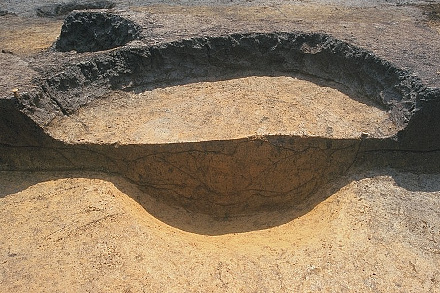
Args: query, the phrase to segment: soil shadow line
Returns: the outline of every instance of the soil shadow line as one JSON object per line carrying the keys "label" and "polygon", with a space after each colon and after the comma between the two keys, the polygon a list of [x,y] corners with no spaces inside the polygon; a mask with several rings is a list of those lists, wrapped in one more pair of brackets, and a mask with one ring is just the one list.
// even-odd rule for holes
{"label": "soil shadow line", "polygon": [[361,152],[358,154],[357,161],[354,168],[364,170],[362,173],[364,177],[370,177],[369,172],[374,170],[373,175],[385,175],[392,176],[397,185],[409,191],[420,192],[433,192],[440,191],[440,187],[433,184],[424,185],[420,184],[419,185],[406,182],[401,176],[395,175],[398,172],[403,172],[421,175],[440,174],[440,150],[421,151],[405,150],[382,150],[378,149]]}
{"label": "soil shadow line", "polygon": [[[74,171],[0,171],[0,182],[2,185],[0,189],[0,199],[25,190],[39,183],[69,178],[72,179],[76,178],[97,179],[111,182],[116,188],[143,207],[145,211],[160,221],[177,229],[192,233],[215,236],[233,233],[242,233],[252,231],[272,228],[289,222],[308,213],[317,205],[329,197],[351,181],[346,177],[337,180],[337,183],[327,184],[301,203],[295,206],[272,211],[234,217],[219,219],[212,218],[211,216],[187,211],[181,207],[171,206],[157,198],[145,193],[139,189],[137,185],[119,175],[87,171],[82,172]],[[5,175],[6,172],[11,174]]]}
{"label": "soil shadow line", "polygon": [[[237,215],[220,218],[210,216],[206,214],[196,213],[177,206],[172,206],[139,190],[135,193],[129,195],[137,202],[150,214],[160,221],[177,229],[192,233],[203,235],[216,236],[234,233],[242,233],[273,228],[285,224],[305,215],[315,208],[318,204],[324,201],[341,188],[350,183],[350,179],[344,176],[336,180],[321,187],[310,196],[303,201],[295,205],[281,207],[278,209],[273,209],[269,211],[260,211],[245,215]],[[117,188],[124,192],[130,192],[123,185],[113,182]]]}
{"label": "soil shadow line", "polygon": [[[115,187],[142,206],[145,211],[162,222],[177,229],[193,233],[212,236],[233,233],[239,233],[267,229],[285,224],[308,213],[336,192],[353,181],[378,176],[391,176],[397,185],[409,191],[436,192],[440,190],[437,178],[431,178],[429,174],[439,174],[439,169],[425,169],[417,167],[417,171],[406,166],[398,166],[398,164],[385,164],[379,167],[361,162],[358,166],[354,166],[352,170],[321,187],[302,202],[294,206],[286,207],[271,211],[259,212],[252,214],[220,219],[216,219],[208,215],[190,212],[181,207],[171,206],[157,198],[140,190],[138,186],[120,175],[100,172],[86,171],[0,171],[0,178],[4,178],[5,172],[17,172],[19,179],[19,184],[15,181],[3,182],[0,194],[0,198],[16,193],[41,182],[66,178],[83,178],[110,181]],[[407,181],[407,177],[398,172],[415,173],[415,178],[420,180],[416,183]],[[427,160],[440,158],[440,152],[422,154]],[[413,156],[409,162],[421,161],[419,154]],[[389,162],[393,162],[396,157],[390,156]],[[430,171],[425,173],[418,173],[422,171]]]}

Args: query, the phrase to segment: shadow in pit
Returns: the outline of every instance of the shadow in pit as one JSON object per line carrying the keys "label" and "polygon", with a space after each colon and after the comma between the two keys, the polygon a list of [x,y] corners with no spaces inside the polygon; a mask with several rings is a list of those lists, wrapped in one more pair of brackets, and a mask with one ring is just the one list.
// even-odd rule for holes
{"label": "shadow in pit", "polygon": [[221,235],[267,229],[285,224],[308,213],[321,203],[341,189],[354,181],[359,181],[366,178],[372,178],[378,176],[388,176],[392,178],[397,186],[412,192],[440,192],[440,151],[420,153],[414,152],[379,151],[364,154],[360,154],[349,170],[340,176],[316,188],[311,194],[299,201],[286,203],[275,208],[251,213],[220,218],[187,210],[180,206],[174,206],[141,190],[134,184],[129,191],[126,186],[113,182],[122,192],[129,194],[135,200],[150,214],[161,221],[171,226],[188,232],[206,235]]}
{"label": "shadow in pit", "polygon": [[[439,177],[440,171],[440,164],[435,164],[440,161],[440,152],[410,153],[405,153],[390,151],[360,153],[356,162],[350,170],[328,182],[317,187],[309,194],[300,200],[285,203],[269,209],[251,212],[247,214],[238,214],[220,217],[187,209],[167,199],[142,190],[140,186],[127,178],[122,174],[111,174],[107,172],[100,172],[84,170],[52,171],[0,171],[0,198],[22,191],[41,182],[70,178],[98,179],[110,182],[119,190],[128,197],[136,201],[149,214],[166,224],[184,231],[205,235],[220,235],[245,232],[266,229],[287,223],[306,214],[312,210],[319,204],[353,181],[379,176],[391,176],[397,185],[409,191],[416,191],[429,192],[440,191]],[[63,192],[54,189],[52,192]],[[82,196],[78,192],[78,197]]]}
{"label": "shadow in pit", "polygon": [[[3,110],[0,120],[2,126],[15,123],[15,127],[4,127],[5,131],[0,134],[0,171],[30,171],[17,185],[10,185],[3,175],[2,186],[10,186],[0,193],[0,197],[20,191],[45,179],[33,175],[48,172],[48,178],[56,179],[82,177],[111,181],[117,188],[140,204],[147,212],[170,226],[194,233],[209,235],[217,235],[265,229],[283,224],[308,213],[318,204],[355,179],[365,176],[363,172],[347,175],[348,171],[355,162],[363,170],[375,170],[377,166],[401,169],[410,172],[439,172],[440,160],[439,151],[407,152],[400,150],[383,150],[387,142],[378,140],[373,151],[359,151],[362,140],[339,139],[284,136],[271,136],[230,140],[189,143],[146,145],[70,145],[51,139],[26,116],[12,107]],[[396,175],[396,183],[410,189],[425,189],[423,185],[406,184],[405,180]],[[437,185],[432,183],[427,191],[437,191]],[[384,168],[383,175],[390,173]],[[108,176],[115,173],[119,176]]]}
{"label": "shadow in pit", "polygon": [[[277,210],[257,212],[252,214],[218,219],[206,214],[188,211],[180,207],[171,205],[139,189],[137,185],[132,183],[120,176],[97,172],[59,171],[43,171],[39,172],[21,171],[1,171],[0,176],[0,199],[34,187],[40,183],[51,182],[50,186],[54,189],[36,194],[34,199],[46,198],[47,194],[52,195],[63,192],[57,188],[63,185],[57,185],[57,181],[68,179],[75,181],[77,179],[96,179],[112,183],[121,192],[141,205],[146,212],[167,225],[188,232],[211,236],[245,232],[272,228],[289,222],[306,214],[322,201],[350,182],[348,178],[343,178],[335,183],[325,185],[305,200],[294,207],[281,207]],[[81,181],[73,183],[78,190],[77,197],[81,197],[81,190],[90,190],[92,182]],[[100,194],[96,188],[97,196],[112,196],[111,193]],[[67,214],[70,206],[60,206]],[[50,196],[45,200],[50,200]]]}
{"label": "shadow in pit", "polygon": [[[353,177],[357,180],[374,176],[391,176],[397,185],[409,191],[420,192],[433,192],[440,191],[440,160],[440,150],[421,151],[407,150],[372,150],[359,152],[356,163],[353,168],[363,171]],[[406,174],[413,174],[415,179],[408,180],[408,176],[403,176],[399,173]]]}
{"label": "shadow in pit", "polygon": [[[350,178],[342,177],[333,182],[329,183],[319,188],[300,202],[292,203],[267,210],[253,212],[248,214],[225,216],[221,218],[209,215],[186,210],[182,207],[170,205],[159,198],[152,197],[138,189],[129,195],[136,201],[150,214],[162,222],[175,228],[188,232],[197,234],[214,236],[235,233],[241,233],[273,228],[290,222],[295,219],[305,215],[315,208],[319,203],[325,200],[344,186],[350,183]],[[117,185],[121,191],[126,192],[125,186]]]}
{"label": "shadow in pit", "polygon": [[97,144],[71,145],[54,142],[50,145],[38,146],[0,146],[0,170],[43,171],[98,171],[120,175],[135,183],[145,192],[174,205],[180,206],[189,211],[205,213],[217,218],[227,218],[262,211],[270,211],[303,201],[320,186],[344,174],[354,161],[360,144],[360,140],[319,138],[275,135],[271,136],[226,140],[165,144],[139,145],[101,145]]}

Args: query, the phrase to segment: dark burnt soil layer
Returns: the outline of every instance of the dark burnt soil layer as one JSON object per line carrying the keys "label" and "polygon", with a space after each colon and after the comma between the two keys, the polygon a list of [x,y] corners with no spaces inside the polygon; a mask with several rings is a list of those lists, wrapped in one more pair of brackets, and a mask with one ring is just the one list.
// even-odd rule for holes
{"label": "dark burnt soil layer", "polygon": [[[320,186],[341,176],[354,164],[395,164],[389,157],[408,157],[408,163],[401,163],[400,167],[424,168],[415,154],[435,153],[440,149],[438,116],[440,112],[440,89],[426,86],[419,78],[366,50],[323,33],[274,32],[270,33],[241,33],[218,36],[198,37],[153,45],[148,44],[145,34],[133,35],[137,41],[123,40],[111,44],[121,46],[108,51],[77,53],[47,53],[61,58],[59,67],[44,67],[32,80],[32,87],[29,91],[7,94],[0,102],[0,148],[0,170],[79,170],[102,171],[121,174],[148,192],[172,204],[219,217],[269,210],[295,205],[303,201]],[[113,90],[135,91],[188,83],[192,81],[214,81],[254,75],[269,76],[276,72],[288,76],[301,74],[344,86],[351,95],[367,98],[387,110],[400,131],[386,137],[365,135],[356,139],[336,139],[329,137],[314,137],[267,135],[229,140],[220,140],[167,144],[71,144],[53,139],[45,133],[44,127],[56,116],[67,116]],[[78,52],[108,49],[99,45],[92,48],[85,46],[114,24],[114,15],[107,13],[85,13],[81,12],[83,30],[69,31],[69,22],[76,22],[75,13],[68,17],[57,44],[62,43],[65,36],[71,38],[75,31],[86,41],[72,46]],[[96,14],[111,21],[96,21]],[[130,31],[133,26],[119,27]]]}
{"label": "dark burnt soil layer", "polygon": [[142,28],[131,21],[117,15],[103,13],[85,12],[73,13],[67,17],[62,28],[60,36],[58,40],[54,45],[57,50],[66,52],[74,50],[81,53],[86,52],[99,51],[111,49],[125,44],[137,38]]}

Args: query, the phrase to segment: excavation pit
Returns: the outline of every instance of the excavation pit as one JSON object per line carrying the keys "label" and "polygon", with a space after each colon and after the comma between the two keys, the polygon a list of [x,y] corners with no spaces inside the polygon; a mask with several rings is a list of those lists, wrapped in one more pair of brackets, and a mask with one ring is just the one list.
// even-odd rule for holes
{"label": "excavation pit", "polygon": [[[411,68],[427,81],[438,62],[438,37],[406,5],[376,6],[368,10],[306,3],[264,5],[249,3],[242,7],[233,4],[226,7],[175,6],[150,6],[121,14],[144,28],[134,42],[111,42],[116,48],[94,46],[93,52],[46,52],[10,67],[20,56],[1,52],[4,84],[0,101],[0,216],[0,292],[37,292],[41,291],[104,292],[212,292],[395,291],[438,291],[439,261],[438,244],[439,218],[439,89],[424,87],[417,78],[397,67]],[[293,33],[293,29],[324,31],[372,50],[374,54],[323,34]],[[292,33],[227,34],[231,31],[282,30]],[[375,55],[397,62],[396,66]],[[37,39],[26,33],[26,39]]]}
{"label": "excavation pit", "polygon": [[391,118],[389,112],[367,99],[358,97],[354,99],[344,92],[350,92],[348,88],[311,77],[275,76],[252,76],[223,80],[194,82],[148,90],[116,91],[102,97],[66,116],[56,118],[47,126],[47,131],[53,138],[74,145],[96,145],[98,149],[111,144],[115,149],[104,153],[113,154],[113,158],[124,162],[124,175],[139,185],[143,191],[173,206],[180,206],[191,212],[208,214],[215,218],[234,217],[289,208],[301,205],[323,185],[345,173],[354,161],[364,135],[372,137],[386,137],[395,134],[398,128]]}
{"label": "excavation pit", "polygon": [[[396,148],[419,104],[423,87],[417,78],[366,51],[323,34],[297,33],[255,33],[195,38],[150,46],[143,44],[145,36],[141,32],[136,41],[113,49],[82,54],[68,53],[74,61],[62,66],[63,70],[46,76],[39,85],[41,90],[20,96],[21,110],[45,131],[39,136],[32,130],[33,145],[44,145],[39,149],[14,149],[3,162],[4,169],[83,170],[117,173],[135,183],[147,193],[171,205],[221,218],[282,209],[300,205],[323,185],[345,174],[358,158],[359,153],[377,148]],[[88,30],[99,31],[106,29],[97,24],[111,23],[112,15],[95,13],[89,19],[85,13],[73,13],[65,22],[73,21],[77,15]],[[5,137],[14,145],[14,134],[6,132]],[[109,22],[95,22],[97,16]]]}

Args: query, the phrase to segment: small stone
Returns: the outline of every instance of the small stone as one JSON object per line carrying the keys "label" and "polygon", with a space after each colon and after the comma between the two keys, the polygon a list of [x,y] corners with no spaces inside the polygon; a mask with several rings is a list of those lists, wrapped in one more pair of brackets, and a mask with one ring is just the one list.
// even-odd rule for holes
{"label": "small stone", "polygon": [[15,88],[11,90],[13,93],[15,98],[18,98],[19,96],[19,89],[17,88]]}

